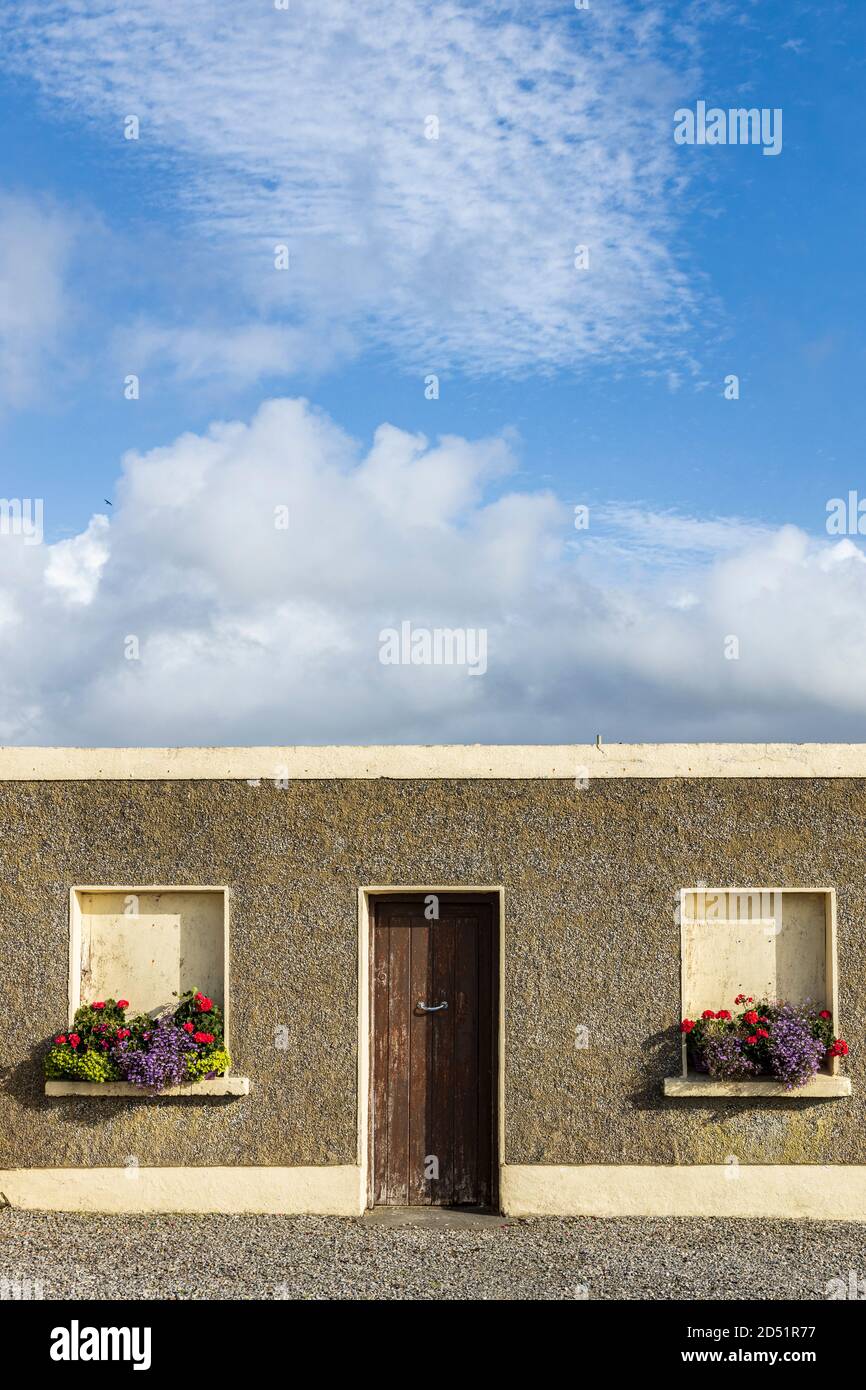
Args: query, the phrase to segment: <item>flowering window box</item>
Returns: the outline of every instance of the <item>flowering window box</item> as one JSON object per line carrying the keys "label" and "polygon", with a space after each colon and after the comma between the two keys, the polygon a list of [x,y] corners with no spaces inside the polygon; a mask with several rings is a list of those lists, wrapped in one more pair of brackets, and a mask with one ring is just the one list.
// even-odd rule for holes
{"label": "flowering window box", "polygon": [[681,932],[682,1074],[664,1079],[666,1097],[726,1097],[816,1099],[851,1095],[851,1081],[839,1072],[849,1046],[839,1034],[835,891],[831,888],[711,888],[701,885],[680,891],[679,917]]}
{"label": "flowering window box", "polygon": [[679,1026],[686,1048],[686,1064],[682,1077],[664,1079],[665,1096],[827,1098],[852,1094],[850,1079],[838,1074],[839,1060],[848,1055],[848,1043],[834,1035],[832,1011],[805,1004],[796,1005],[783,1001],[757,1000],[741,993],[736,996],[733,1009],[704,1010],[698,1019],[684,1018]]}
{"label": "flowering window box", "polygon": [[76,1010],[71,1028],[54,1036],[45,1054],[46,1096],[86,1096],[92,1098],[142,1098],[186,1096],[235,1096],[249,1094],[249,1078],[229,1075],[232,1060],[226,1045],[223,1013],[213,999],[192,988],[184,993],[175,1007],[127,1018],[128,999],[97,1000]]}

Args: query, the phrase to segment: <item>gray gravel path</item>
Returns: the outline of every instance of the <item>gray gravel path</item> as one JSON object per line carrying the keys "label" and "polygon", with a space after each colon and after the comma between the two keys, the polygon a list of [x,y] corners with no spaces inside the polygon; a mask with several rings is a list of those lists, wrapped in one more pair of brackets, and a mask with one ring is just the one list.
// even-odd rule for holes
{"label": "gray gravel path", "polygon": [[[697,1219],[567,1219],[495,1220],[401,1224],[367,1219],[263,1216],[107,1216],[30,1212],[8,1209],[0,1211],[0,1296],[9,1297],[17,1280],[43,1298],[246,1299],[250,1298],[345,1299],[647,1299],[734,1298],[827,1299],[830,1280],[863,1279],[866,1294],[866,1224]],[[758,1261],[761,1273],[751,1290],[744,1274]]]}

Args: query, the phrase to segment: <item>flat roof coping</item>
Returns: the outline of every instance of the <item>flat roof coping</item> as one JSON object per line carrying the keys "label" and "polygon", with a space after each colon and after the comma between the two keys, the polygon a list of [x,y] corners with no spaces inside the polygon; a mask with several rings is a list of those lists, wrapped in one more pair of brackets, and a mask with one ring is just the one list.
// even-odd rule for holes
{"label": "flat roof coping", "polygon": [[549,779],[574,781],[577,785],[598,778],[740,778],[793,777],[866,778],[866,744],[670,743],[600,744],[571,745],[428,745],[122,748],[0,747],[0,781],[124,780],[177,780],[466,779]]}

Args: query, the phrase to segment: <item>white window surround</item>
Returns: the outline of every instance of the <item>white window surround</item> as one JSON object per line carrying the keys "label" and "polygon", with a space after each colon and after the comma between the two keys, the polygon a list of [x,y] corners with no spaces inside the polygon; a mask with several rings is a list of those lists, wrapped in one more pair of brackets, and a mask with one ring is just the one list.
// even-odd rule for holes
{"label": "white window surround", "polygon": [[[140,884],[78,885],[70,889],[70,910],[68,1016],[70,1025],[82,1001],[82,977],[87,984],[87,997],[118,997],[122,989],[130,1001],[130,1013],[149,1012],[172,1002],[171,993],[195,986],[210,994],[223,1010],[226,1045],[230,1051],[229,960],[229,889],[225,886],[199,885],[148,885]],[[45,1081],[46,1096],[85,1096],[102,1099],[121,1097],[147,1099],[180,1096],[200,1097],[248,1095],[249,1078],[229,1075],[153,1093],[125,1082]],[[104,915],[109,936],[124,931],[126,918],[151,930],[150,948],[164,953],[159,962],[129,934],[119,936],[115,950],[105,950],[106,932],[93,924]],[[190,908],[189,922],[181,922],[187,900]],[[135,912],[124,911],[124,906],[134,906]]]}
{"label": "white window surround", "polygon": [[[836,894],[834,888],[818,887],[739,886],[715,887],[700,885],[680,891],[679,910],[681,949],[681,1016],[698,1018],[705,1008],[731,1008],[737,993],[821,1003],[832,1011],[836,1035],[840,1034],[836,940]],[[839,1074],[838,1058],[805,1086],[786,1090],[783,1084],[769,1077],[725,1082],[688,1071],[686,1035],[682,1037],[682,1076],[664,1079],[664,1092],[666,1096],[723,1097],[783,1097],[794,1100],[851,1095],[851,1078]]]}
{"label": "white window surround", "polygon": [[226,1043],[230,1046],[229,972],[229,889],[224,886],[194,885],[148,885],[142,884],[75,886],[70,892],[69,1024],[82,1001],[82,982],[86,985],[83,997],[129,997],[131,1014],[154,1011],[172,1004],[173,994],[194,986],[211,995],[224,1012]]}

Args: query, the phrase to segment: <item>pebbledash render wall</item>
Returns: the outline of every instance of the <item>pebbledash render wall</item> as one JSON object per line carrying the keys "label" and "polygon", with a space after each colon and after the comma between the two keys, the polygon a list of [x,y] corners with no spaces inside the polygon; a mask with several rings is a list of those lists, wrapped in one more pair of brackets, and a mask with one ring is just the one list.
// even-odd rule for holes
{"label": "pebbledash render wall", "polygon": [[[866,1102],[863,1026],[866,995],[866,745],[616,745],[559,747],[0,750],[0,1191],[13,1205],[122,1211],[190,1209],[360,1212],[364,1206],[364,1002],[359,1000],[359,890],[372,887],[499,888],[504,912],[501,1203],[511,1213],[808,1215],[866,1219]],[[140,1100],[45,1097],[39,1048],[67,1015],[71,887],[78,885],[223,885],[228,888],[232,1070],[251,1079],[247,1096]],[[851,1048],[852,1095],[825,1100],[664,1097],[662,1081],[680,1071],[680,931],[675,914],[678,891],[697,883],[836,889],[839,1014]],[[588,1028],[588,1047],[575,1047],[577,1028]],[[283,1047],[273,1045],[277,1025],[289,1030]]]}

